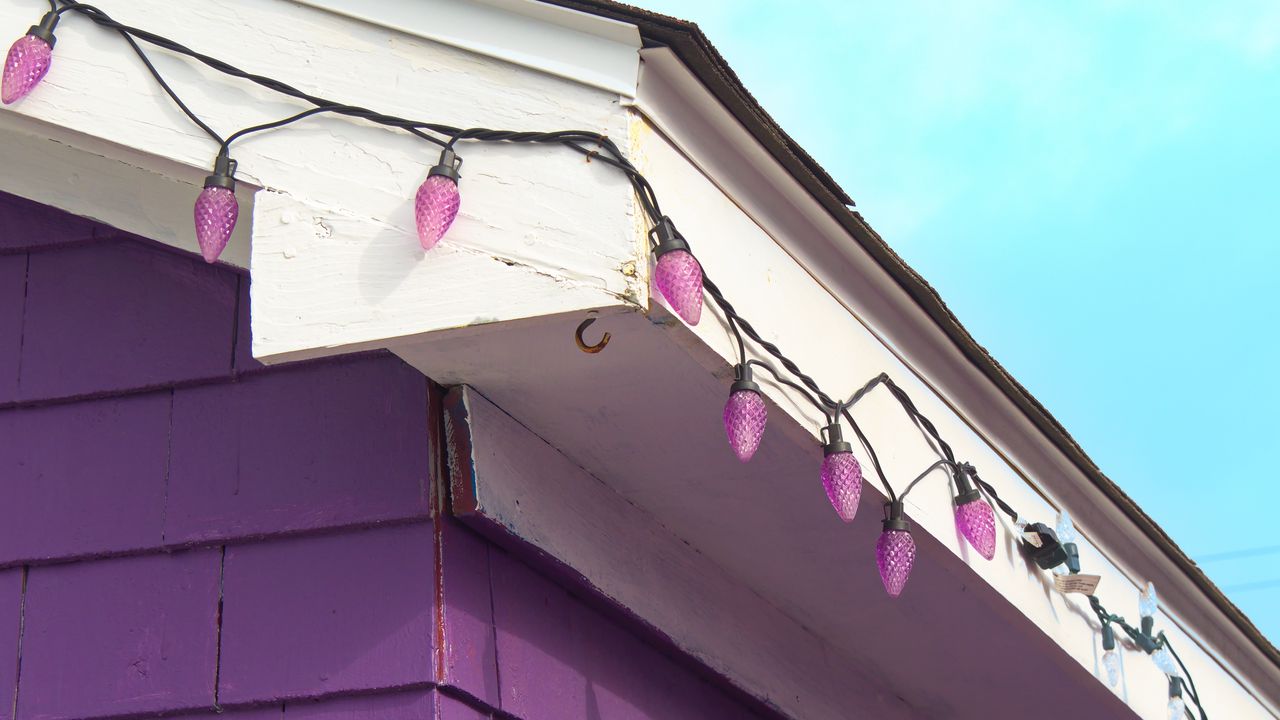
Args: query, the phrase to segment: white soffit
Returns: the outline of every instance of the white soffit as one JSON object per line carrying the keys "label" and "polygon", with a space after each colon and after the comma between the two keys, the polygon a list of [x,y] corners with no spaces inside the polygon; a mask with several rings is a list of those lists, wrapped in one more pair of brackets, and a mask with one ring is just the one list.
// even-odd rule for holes
{"label": "white soffit", "polygon": [[532,0],[416,0],[393,3],[375,3],[364,0],[295,0],[295,2],[532,68],[634,98],[637,84],[637,53],[642,44],[637,26]]}

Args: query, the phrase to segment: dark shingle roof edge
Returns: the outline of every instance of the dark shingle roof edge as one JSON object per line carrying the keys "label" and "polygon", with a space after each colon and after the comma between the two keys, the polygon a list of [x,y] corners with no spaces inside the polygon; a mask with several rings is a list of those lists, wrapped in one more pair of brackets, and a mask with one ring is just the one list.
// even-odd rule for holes
{"label": "dark shingle roof edge", "polygon": [[712,94],[847,231],[942,330],[963,354],[1025,414],[1084,474],[1202,590],[1210,601],[1275,664],[1280,666],[1280,651],[1264,636],[1251,620],[1223,593],[1151,517],[1146,514],[1118,485],[1108,478],[1056,418],[969,333],[931,285],[910,267],[851,206],[855,203],[836,181],[794,140],[773,119],[744,86],[740,79],[696,24],[609,0],[541,0],[542,2],[636,25],[645,44],[669,47]]}

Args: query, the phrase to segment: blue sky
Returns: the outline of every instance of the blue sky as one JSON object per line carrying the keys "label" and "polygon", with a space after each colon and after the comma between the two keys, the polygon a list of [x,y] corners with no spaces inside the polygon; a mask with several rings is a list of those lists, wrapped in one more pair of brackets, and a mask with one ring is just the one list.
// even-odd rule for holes
{"label": "blue sky", "polygon": [[[848,190],[872,225],[934,286],[975,336],[1061,420],[1102,468],[1143,506],[1271,638],[1280,642],[1280,536],[1273,531],[1280,502],[1280,424],[1273,413],[1280,404],[1280,103],[1280,2],[1181,3],[873,2],[746,0],[636,0],[644,7],[698,22],[765,107]],[[1217,555],[1271,547],[1244,558]]]}

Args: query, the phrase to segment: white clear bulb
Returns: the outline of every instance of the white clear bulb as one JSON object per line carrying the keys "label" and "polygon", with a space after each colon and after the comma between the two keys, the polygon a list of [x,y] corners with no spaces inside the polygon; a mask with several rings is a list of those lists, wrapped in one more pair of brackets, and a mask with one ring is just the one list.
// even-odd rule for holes
{"label": "white clear bulb", "polygon": [[1114,687],[1118,684],[1120,677],[1120,661],[1119,654],[1114,650],[1106,650],[1102,659],[1108,682],[1110,686]]}
{"label": "white clear bulb", "polygon": [[1166,646],[1159,649],[1152,654],[1152,660],[1161,671],[1168,675],[1174,676],[1178,674],[1178,667],[1176,661]]}
{"label": "white clear bulb", "polygon": [[1069,514],[1065,509],[1059,511],[1055,532],[1058,538],[1061,543],[1078,543],[1078,534]]}
{"label": "white clear bulb", "polygon": [[1065,563],[1056,566],[1052,568],[1052,573],[1056,576],[1065,576],[1069,574],[1069,571]]}
{"label": "white clear bulb", "polygon": [[1171,697],[1168,708],[1170,720],[1185,720],[1186,705],[1184,699],[1179,696]]}
{"label": "white clear bulb", "polygon": [[1139,613],[1141,617],[1154,617],[1158,608],[1158,600],[1154,586],[1151,582],[1148,582],[1139,599]]}

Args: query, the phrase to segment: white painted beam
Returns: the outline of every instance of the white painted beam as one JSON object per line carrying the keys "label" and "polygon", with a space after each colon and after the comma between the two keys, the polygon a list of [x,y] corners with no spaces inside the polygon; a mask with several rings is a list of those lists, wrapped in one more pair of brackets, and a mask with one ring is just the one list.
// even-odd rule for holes
{"label": "white painted beam", "polygon": [[[647,304],[647,291],[636,267],[644,252],[635,232],[633,196],[622,174],[562,147],[462,143],[462,211],[452,231],[428,258],[418,249],[413,217],[413,195],[438,156],[438,148],[401,132],[346,118],[320,117],[240,141],[231,148],[246,190],[263,187],[254,203],[242,202],[241,223],[228,260],[253,267],[254,353],[265,362],[396,343],[439,330],[572,310]],[[524,130],[580,129],[625,138],[627,120],[616,93],[404,32],[283,0],[231,0],[222,3],[142,1],[101,5],[119,21],[135,24],[328,98],[406,117],[460,126]],[[16,166],[0,171],[0,186],[190,249],[190,207],[217,148],[174,107],[119,38],[71,12],[60,24],[54,60],[47,78],[28,98],[2,111],[6,126],[31,129],[51,141],[23,151],[35,165],[56,145],[65,160],[24,192]],[[290,115],[303,105],[157,50],[154,63],[195,111],[221,133]],[[478,5],[468,21],[460,14],[455,25],[474,34],[484,13],[501,12],[507,39],[515,43],[551,27],[545,17]],[[19,0],[0,6],[0,24],[18,34],[42,14],[45,3]],[[64,186],[82,162],[84,175],[103,174],[122,183],[80,199]],[[627,29],[610,24],[605,36],[616,72]],[[149,173],[163,176],[164,183],[133,183]],[[138,196],[154,186],[162,188],[149,203]],[[631,52],[632,76],[639,59]]]}
{"label": "white painted beam", "polygon": [[871,717],[892,720],[916,717],[908,704],[866,674],[849,671],[858,664],[779,610],[663,527],[659,520],[629,502],[468,387],[456,387],[444,403],[454,512],[485,533],[510,534],[583,575],[596,591],[613,600],[687,652],[753,696],[795,718]]}
{"label": "white painted beam", "polygon": [[[53,138],[67,136],[64,131],[12,113],[0,113],[0,147],[4,147],[4,163],[0,167],[0,190],[29,199],[194,253],[199,253],[193,230],[193,205],[203,183],[203,174],[198,169],[167,162],[142,152],[81,135],[70,142]],[[243,269],[249,266],[251,222],[239,222],[220,260]],[[254,187],[241,182],[236,189],[243,217],[253,214]]]}
{"label": "white painted beam", "polygon": [[298,0],[298,2],[378,25],[552,74],[628,97],[635,97],[638,69],[636,55],[642,44],[638,30],[634,25],[532,0],[481,0],[477,2],[457,2],[453,0],[420,0],[398,3],[372,3],[359,0]]}

